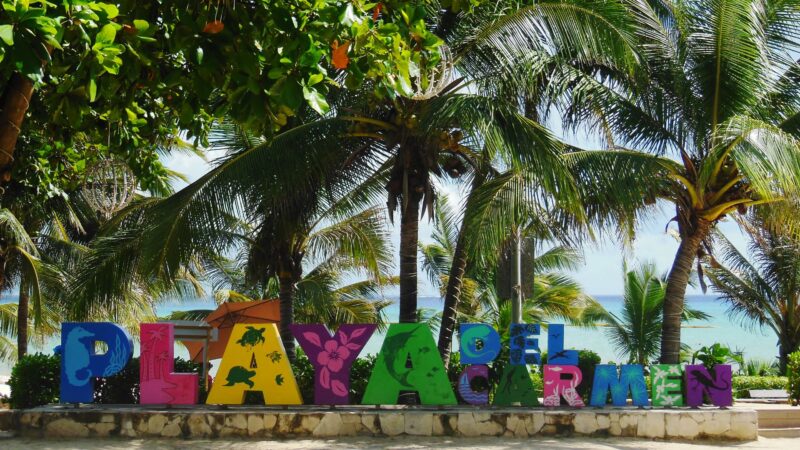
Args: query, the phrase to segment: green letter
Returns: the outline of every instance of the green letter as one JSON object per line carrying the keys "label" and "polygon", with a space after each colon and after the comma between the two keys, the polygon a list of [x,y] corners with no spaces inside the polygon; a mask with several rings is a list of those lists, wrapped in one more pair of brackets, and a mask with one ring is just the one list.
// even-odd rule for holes
{"label": "green letter", "polygon": [[504,368],[500,381],[495,393],[493,404],[497,406],[511,406],[518,402],[522,406],[537,406],[540,404],[538,400],[538,395],[532,382],[527,365],[516,365],[506,364]]}
{"label": "green letter", "polygon": [[457,403],[445,369],[429,328],[423,324],[402,323],[390,325],[381,350],[378,356],[361,404],[395,404],[401,391],[418,391],[421,404],[442,405],[453,405]]}

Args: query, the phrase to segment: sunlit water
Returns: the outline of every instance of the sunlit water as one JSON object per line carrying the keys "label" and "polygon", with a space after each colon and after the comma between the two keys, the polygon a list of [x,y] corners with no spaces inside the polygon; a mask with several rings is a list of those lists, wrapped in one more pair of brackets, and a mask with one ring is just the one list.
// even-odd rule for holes
{"label": "sunlit water", "polygon": [[[684,343],[695,349],[718,342],[744,354],[745,358],[755,358],[770,359],[777,356],[777,338],[766,330],[744,326],[737,320],[730,319],[726,312],[726,306],[711,296],[687,296],[688,306],[706,313],[712,318],[708,321],[697,321],[690,323],[683,329],[682,338]],[[606,337],[604,328],[589,329],[571,326],[567,326],[564,344],[566,348],[581,349],[589,349],[599,354],[604,362],[617,361],[622,360]],[[159,315],[166,315],[173,311],[197,309],[212,309],[216,306],[210,298],[205,300],[174,302],[162,304],[158,309]],[[623,304],[620,296],[600,296],[596,299],[612,312],[619,313]],[[443,303],[441,299],[433,297],[421,297],[418,307],[440,311]],[[381,335],[376,334],[370,340],[362,353],[367,354],[379,352],[383,339]],[[58,339],[53,338],[45,346],[35,346],[30,350],[51,353],[53,348],[58,344]],[[387,316],[393,321],[397,320],[399,309],[396,303],[387,308]],[[5,375],[10,374],[10,367],[8,363],[0,361],[0,374]],[[179,344],[176,348],[176,356],[187,357],[189,353]],[[0,303],[15,302],[16,296],[0,296]],[[541,344],[546,348],[546,339],[542,339]],[[134,353],[139,355],[137,346]]]}

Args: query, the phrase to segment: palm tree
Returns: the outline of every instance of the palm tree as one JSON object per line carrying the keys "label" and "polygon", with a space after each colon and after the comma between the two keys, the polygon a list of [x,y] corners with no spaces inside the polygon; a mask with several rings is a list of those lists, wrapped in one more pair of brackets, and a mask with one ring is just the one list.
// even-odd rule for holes
{"label": "palm tree", "polygon": [[[556,157],[567,148],[539,124],[536,107],[545,102],[541,81],[516,78],[517,73],[534,73],[538,67],[529,65],[528,53],[540,53],[564,41],[585,45],[584,51],[573,55],[573,61],[591,64],[605,60],[606,46],[613,46],[622,59],[630,59],[635,53],[626,44],[628,37],[607,26],[608,20],[618,16],[621,4],[608,5],[589,2],[583,7],[558,1],[539,2],[532,7],[514,0],[484,3],[465,14],[452,4],[433,4],[440,13],[432,28],[453,51],[452,63],[461,77],[436,94],[420,100],[399,99],[348,119],[361,123],[362,135],[381,141],[388,151],[392,167],[388,186],[390,212],[399,206],[401,215],[400,274],[400,321],[415,321],[418,226],[420,212],[432,214],[436,197],[432,179],[446,175],[460,177],[466,173],[471,176],[473,189],[491,180],[491,168],[524,169],[527,182],[535,182],[539,192],[551,197],[575,224],[585,218],[577,197],[578,190],[567,166],[580,172],[602,163],[614,166],[627,165],[628,156],[621,157],[622,162],[609,161],[609,156],[586,156],[576,152],[569,160]],[[464,239],[458,239],[455,245],[441,328],[443,347],[450,338],[467,260]],[[631,185],[602,183],[617,201],[617,211],[629,214],[630,206],[640,204],[642,197],[630,198]],[[510,174],[495,183],[496,192],[518,188],[521,170],[512,170]],[[609,208],[601,203],[593,213],[607,213]],[[644,188],[638,181],[636,192],[650,192],[652,186]],[[514,215],[518,227],[530,218]],[[521,23],[530,12],[537,17],[530,23]],[[528,193],[517,191],[517,196],[528,197]],[[518,35],[521,42],[512,42]]]}
{"label": "palm tree", "polygon": [[[436,199],[433,178],[471,176],[486,162],[508,169],[524,169],[527,177],[578,221],[584,214],[577,199],[578,190],[569,172],[595,163],[593,155],[574,155],[569,163],[560,156],[565,147],[532,118],[519,112],[519,98],[485,87],[496,85],[490,81],[508,79],[505,68],[514,65],[512,60],[504,60],[487,75],[471,69],[478,58],[469,56],[477,49],[497,43],[496,36],[517,28],[511,21],[500,27],[496,18],[507,16],[507,7],[488,12],[479,33],[452,11],[446,12],[436,28],[455,50],[454,62],[466,76],[451,83],[431,98],[377,98],[360,91],[333,90],[328,100],[332,113],[322,119],[303,114],[292,119],[292,126],[280,134],[221,160],[215,169],[170,199],[152,205],[139,229],[146,239],[135,244],[145,274],[170,282],[181,265],[195,257],[200,247],[216,253],[224,252],[233,239],[229,230],[231,218],[248,221],[251,213],[267,214],[255,206],[262,202],[275,202],[274,208],[297,213],[305,198],[345,198],[342,194],[369,180],[368,187],[352,201],[360,202],[377,194],[376,186],[385,185],[390,213],[401,210],[400,276],[400,321],[416,321],[417,295],[418,226],[421,213],[431,213]],[[543,14],[579,22],[579,27],[553,27],[552,32],[589,45],[593,52],[586,52],[577,59],[592,61],[604,51],[599,42],[618,42],[617,32],[605,28],[604,20],[568,5],[552,3]],[[288,258],[281,259],[285,278],[298,275],[287,246]],[[596,198],[629,186],[625,183],[594,191]],[[538,50],[551,46],[537,35],[534,40]],[[497,184],[507,187],[518,176],[513,174]],[[118,235],[120,241],[135,242],[135,237]],[[607,161],[606,168],[620,168],[619,164]],[[629,196],[640,204],[642,196]]]}
{"label": "palm tree", "polygon": [[[530,323],[539,323],[558,318],[579,323],[584,308],[596,302],[584,293],[578,282],[560,271],[576,269],[581,260],[579,253],[573,249],[556,245],[535,257],[533,261],[533,273],[524,275],[533,278],[533,294],[523,300],[523,318]],[[494,324],[501,333],[506,336],[511,317],[510,299],[499,297],[495,289],[497,273],[496,256],[490,257],[484,258],[469,258],[461,284],[463,288],[460,298],[457,320],[466,321],[484,321]],[[458,218],[447,204],[446,196],[443,202],[436,203],[434,229],[432,236],[434,243],[421,245],[422,266],[433,284],[438,287],[445,297],[451,274],[452,260],[463,223],[459,226]],[[541,231],[533,227],[528,227],[522,237],[528,240]],[[503,252],[501,248],[495,248],[494,252],[498,255]],[[487,261],[491,261],[486,266],[482,263]],[[473,237],[466,234],[466,239]]]}
{"label": "palm tree", "polygon": [[[579,194],[577,199],[554,198],[549,188],[540,185],[534,168],[526,165],[507,167],[488,157],[471,167],[475,170],[465,204],[466,214],[456,242],[447,285],[439,344],[443,358],[447,361],[465,272],[469,259],[481,259],[507,243],[514,229],[538,227],[539,238],[569,239],[571,245],[606,229],[616,230],[619,237],[627,239],[631,236],[637,219],[651,211],[657,194],[665,189],[663,178],[673,162],[625,151],[587,151],[563,145],[560,155]],[[454,49],[456,66],[471,91],[501,102],[511,102],[529,120],[537,122],[551,113],[553,103],[562,93],[549,87],[553,68],[570,62],[584,68],[609,66],[628,67],[637,57],[632,38],[639,22],[626,14],[626,2],[548,1],[529,4],[514,1],[484,2],[469,14],[460,14],[444,8],[436,32]],[[649,173],[653,176],[645,181],[638,173]],[[546,210],[549,221],[537,220]],[[465,237],[470,234],[476,237],[470,243]],[[580,51],[572,51],[571,46],[580,46]]]}
{"label": "palm tree", "polygon": [[[613,150],[627,148],[664,157],[658,174],[639,173],[642,180],[669,181],[657,196],[673,205],[681,241],[668,276],[660,358],[663,363],[678,363],[680,352],[680,332],[686,286],[698,255],[706,254],[709,234],[720,219],[749,207],[797,195],[800,184],[800,102],[797,90],[800,65],[795,59],[800,49],[800,12],[795,1],[741,0],[674,2],[591,2],[591,6],[580,0],[568,3],[575,8],[589,7],[609,33],[597,36],[596,44],[604,49],[599,54],[593,45],[578,38],[554,39],[548,49],[539,48],[541,27],[564,28],[568,21],[543,18],[552,3],[540,2],[513,11],[495,25],[514,24],[516,33],[494,33],[495,39],[474,52],[474,71],[517,59],[509,77],[520,91],[537,93],[557,103],[569,128],[588,127],[602,133]],[[596,54],[596,60],[587,63],[586,54]]]}
{"label": "palm tree", "polygon": [[[45,321],[46,318],[52,319],[52,314],[47,314],[50,308],[43,299],[44,284],[64,286],[60,282],[61,274],[57,268],[43,261],[35,240],[27,232],[25,227],[9,209],[0,209],[0,218],[0,290],[5,291],[16,285],[19,290],[18,304],[2,304],[3,311],[0,315],[0,330],[4,336],[17,336],[16,348],[17,358],[25,357],[30,336],[28,331],[29,313],[33,311],[33,323],[38,334],[53,332],[54,327],[51,320]],[[14,351],[11,343],[4,337],[0,346],[0,353],[8,357]]]}
{"label": "palm tree", "polygon": [[[194,268],[199,277],[221,268],[221,255],[238,250],[245,263],[244,286],[264,288],[276,279],[281,313],[281,336],[288,354],[293,357],[294,341],[288,326],[293,323],[296,295],[304,276],[304,266],[313,263],[341,264],[367,273],[375,283],[384,283],[391,265],[384,221],[380,210],[372,205],[371,191],[380,190],[381,177],[363,176],[373,173],[354,163],[348,172],[340,169],[349,153],[331,149],[333,142],[315,143],[313,138],[330,139],[320,130],[342,126],[334,121],[321,121],[293,129],[270,141],[250,135],[232,124],[222,124],[212,134],[212,143],[228,153],[210,172],[169,198],[148,200],[117,218],[121,226],[106,237],[107,245],[101,246],[116,254],[111,259],[97,260],[84,268],[79,294],[84,297],[105,296],[119,284],[128,284],[129,277],[158,280],[166,286],[177,281],[184,268]],[[323,272],[329,276],[335,274],[331,267]],[[113,285],[103,281],[117,278]]]}
{"label": "palm tree", "polygon": [[[628,363],[646,365],[658,357],[661,339],[663,311],[666,293],[667,282],[664,276],[659,276],[653,263],[645,263],[632,270],[625,269],[625,278],[622,311],[619,315],[609,311],[597,304],[586,309],[582,319],[588,323],[601,323],[605,327],[605,333],[615,345],[620,356],[627,357]],[[697,320],[706,320],[710,317],[701,311],[685,308],[682,315],[682,321]]]}
{"label": "palm tree", "polygon": [[706,272],[719,299],[729,305],[729,315],[740,318],[742,322],[771,329],[778,338],[780,372],[785,373],[789,354],[800,348],[800,238],[794,230],[768,220],[760,211],[767,207],[760,207],[738,221],[750,236],[749,254],[743,254],[720,233],[716,233],[715,240],[718,251],[705,261]]}

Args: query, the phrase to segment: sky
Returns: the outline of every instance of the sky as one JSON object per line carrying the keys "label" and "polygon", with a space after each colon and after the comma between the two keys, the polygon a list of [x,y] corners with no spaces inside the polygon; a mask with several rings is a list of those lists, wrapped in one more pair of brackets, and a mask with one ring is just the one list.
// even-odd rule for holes
{"label": "sky", "polygon": [[[627,260],[630,266],[637,261],[654,262],[659,269],[666,272],[670,267],[678,247],[678,240],[664,230],[674,213],[670,214],[670,205],[664,203],[661,207],[661,211],[639,226],[632,248],[624,249],[619,243],[609,239],[587,244],[583,247],[584,263],[572,275],[582,286],[585,292],[591,295],[620,295],[623,289],[623,260]],[[164,162],[168,167],[186,175],[190,181],[196,180],[210,168],[209,163],[194,155],[173,154]],[[746,239],[739,230],[737,225],[731,219],[720,224],[720,228],[733,243],[741,250],[746,249]],[[420,276],[419,296],[438,296],[438,291],[424,276]],[[439,186],[440,192],[446,193],[455,207],[461,195],[458,188],[452,184]],[[420,222],[420,241],[430,242],[432,225],[426,218]],[[392,225],[390,231],[396,256],[399,243],[399,225]],[[686,294],[702,294],[700,288],[689,286]],[[396,289],[387,291],[386,295],[396,295]],[[671,228],[677,227],[672,223]],[[397,255],[395,265],[397,268]]]}

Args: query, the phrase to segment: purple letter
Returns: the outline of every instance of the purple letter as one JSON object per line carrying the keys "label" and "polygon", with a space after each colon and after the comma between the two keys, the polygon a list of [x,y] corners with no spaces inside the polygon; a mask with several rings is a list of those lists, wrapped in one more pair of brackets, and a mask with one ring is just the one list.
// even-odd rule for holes
{"label": "purple letter", "polygon": [[686,404],[693,407],[702,405],[704,400],[704,394],[708,396],[712,403],[717,406],[731,406],[733,402],[732,391],[732,375],[730,365],[726,365],[718,364],[713,366],[714,377],[711,375],[704,365],[687,365],[685,369],[686,383]]}
{"label": "purple letter", "polygon": [[333,337],[325,326],[320,324],[304,325],[294,324],[289,326],[293,334],[308,357],[315,369],[315,404],[349,404],[350,371],[352,364],[377,327],[373,324],[343,324]]}
{"label": "purple letter", "polygon": [[487,405],[489,400],[489,393],[488,389],[481,391],[475,391],[471,386],[471,381],[475,378],[484,378],[487,382],[488,388],[488,366],[484,364],[478,365],[467,365],[459,378],[458,391],[462,398],[468,403],[472,405]]}

